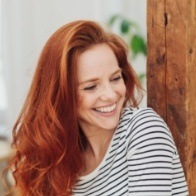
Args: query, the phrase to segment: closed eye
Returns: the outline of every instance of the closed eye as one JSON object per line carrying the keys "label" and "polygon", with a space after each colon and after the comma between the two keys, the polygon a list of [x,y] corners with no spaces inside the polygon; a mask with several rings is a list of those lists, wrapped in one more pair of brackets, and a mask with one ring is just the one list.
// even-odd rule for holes
{"label": "closed eye", "polygon": [[123,77],[119,75],[120,76],[117,76],[111,79],[111,82],[117,82],[118,81]]}
{"label": "closed eye", "polygon": [[93,85],[91,86],[86,87],[82,90],[89,91],[94,91],[96,89],[97,85]]}

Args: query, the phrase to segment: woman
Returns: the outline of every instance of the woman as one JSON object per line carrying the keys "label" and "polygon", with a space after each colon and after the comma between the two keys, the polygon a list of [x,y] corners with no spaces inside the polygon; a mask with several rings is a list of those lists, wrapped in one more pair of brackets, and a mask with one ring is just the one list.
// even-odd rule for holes
{"label": "woman", "polygon": [[169,129],[162,119],[151,108],[141,109],[135,109],[138,105],[138,97],[141,93],[142,89],[138,79],[127,59],[127,48],[123,41],[117,36],[106,32],[96,23],[91,21],[75,21],[62,27],[53,34],[46,44],[41,54],[30,90],[23,108],[13,130],[13,143],[16,153],[9,166],[13,170],[13,174],[16,181],[16,186],[20,188],[22,195],[56,195],[108,195],[135,195],[165,195],[188,195],[186,183],[178,154]]}

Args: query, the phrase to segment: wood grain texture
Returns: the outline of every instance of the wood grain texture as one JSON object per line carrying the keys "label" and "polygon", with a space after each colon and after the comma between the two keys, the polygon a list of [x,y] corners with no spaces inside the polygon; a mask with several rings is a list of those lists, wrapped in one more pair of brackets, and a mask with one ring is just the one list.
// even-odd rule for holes
{"label": "wood grain texture", "polygon": [[187,178],[189,186],[190,192],[190,196],[195,195],[196,195],[196,0],[190,0],[188,1],[187,10],[187,28],[186,37],[187,41],[186,52],[186,88],[187,92],[186,107],[187,105],[186,112],[187,123],[186,134],[186,140],[185,155],[187,158],[185,164],[185,169],[187,172]]}
{"label": "wood grain texture", "polygon": [[164,16],[165,10],[163,0],[148,0],[147,3],[148,10],[147,19],[147,33],[148,31],[147,38],[148,51],[147,58],[147,78],[148,76],[147,83],[147,89],[148,93],[147,100],[149,107],[150,107],[154,108],[165,120],[166,114],[166,104],[165,100],[166,96],[165,81],[165,66],[166,62],[165,35],[165,21]]}
{"label": "wood grain texture", "polygon": [[166,81],[166,97],[167,111],[166,120],[168,124],[172,129],[171,130],[175,139],[181,159],[185,164],[186,160],[185,151],[183,147],[179,146],[185,146],[186,138],[186,132],[187,122],[186,118],[187,110],[186,101],[187,97],[186,82],[186,66],[187,68],[186,61],[186,50],[187,42],[186,38],[187,24],[187,19],[186,15],[187,9],[186,4],[187,6],[187,1],[183,0],[179,2],[178,0],[166,0],[166,12],[168,20],[168,23],[166,27],[166,47],[167,52]]}
{"label": "wood grain texture", "polygon": [[152,0],[148,0],[147,15],[148,49],[147,72],[147,77],[148,105],[156,110],[163,117],[170,128],[175,140],[185,172],[188,183],[190,194],[192,196],[196,195],[196,0],[166,0],[162,1]]}

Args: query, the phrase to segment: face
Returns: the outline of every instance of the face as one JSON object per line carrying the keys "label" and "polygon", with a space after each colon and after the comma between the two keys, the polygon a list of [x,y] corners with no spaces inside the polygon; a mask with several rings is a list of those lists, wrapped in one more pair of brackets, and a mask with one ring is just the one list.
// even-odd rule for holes
{"label": "face", "polygon": [[77,62],[78,82],[78,92],[79,98],[78,115],[79,123],[82,129],[88,136],[98,131],[111,130],[115,130],[118,124],[123,105],[125,98],[126,89],[122,75],[121,70],[119,66],[116,58],[112,50],[108,45],[104,44],[98,44],[92,48],[82,53],[79,57]]}

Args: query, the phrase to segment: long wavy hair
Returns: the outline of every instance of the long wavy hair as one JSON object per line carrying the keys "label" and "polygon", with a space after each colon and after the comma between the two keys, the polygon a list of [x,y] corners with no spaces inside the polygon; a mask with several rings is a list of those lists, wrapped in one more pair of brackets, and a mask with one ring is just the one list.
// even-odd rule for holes
{"label": "long wavy hair", "polygon": [[22,195],[42,196],[71,195],[71,191],[78,178],[78,175],[84,166],[84,162],[82,152],[85,148],[85,137],[78,125],[77,108],[78,101],[77,92],[77,72],[76,68],[77,58],[80,54],[97,44],[106,44],[112,49],[123,72],[123,77],[127,90],[125,103],[134,106],[138,106],[137,92],[140,92],[142,88],[138,79],[127,59],[128,51],[126,44],[116,35],[106,32],[96,22],[82,20],[69,23],[63,26],[54,33],[49,39],[45,45],[39,59],[30,89],[23,107],[13,129],[13,140],[12,145],[16,152],[9,165],[8,169],[11,169],[16,183],[16,188],[18,186]]}

